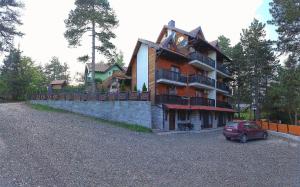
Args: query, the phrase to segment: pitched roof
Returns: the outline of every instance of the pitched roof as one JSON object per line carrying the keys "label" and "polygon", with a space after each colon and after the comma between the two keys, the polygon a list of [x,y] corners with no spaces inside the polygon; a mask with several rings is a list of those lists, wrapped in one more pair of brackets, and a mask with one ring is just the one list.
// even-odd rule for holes
{"label": "pitched roof", "polygon": [[[95,71],[98,72],[104,73],[105,72],[112,68],[114,66],[118,66],[120,70],[124,71],[124,69],[122,67],[117,64],[113,64],[111,65],[107,64],[100,62],[102,63],[96,63],[95,66]],[[86,65],[89,70],[92,69],[92,65],[91,63],[87,63]]]}
{"label": "pitched roof", "polygon": [[201,28],[201,26],[198,27],[188,33],[191,33],[192,36],[195,37],[199,34],[201,35],[199,36],[203,37],[201,38],[205,40],[205,38]]}
{"label": "pitched roof", "polygon": [[[99,72],[103,72],[107,71],[107,70],[110,66],[108,64],[102,63],[96,63],[95,66],[95,71]],[[92,69],[92,63],[87,63],[87,65],[88,69]]]}
{"label": "pitched roof", "polygon": [[54,80],[49,84],[54,85],[59,85],[67,83],[67,81],[65,80]]}

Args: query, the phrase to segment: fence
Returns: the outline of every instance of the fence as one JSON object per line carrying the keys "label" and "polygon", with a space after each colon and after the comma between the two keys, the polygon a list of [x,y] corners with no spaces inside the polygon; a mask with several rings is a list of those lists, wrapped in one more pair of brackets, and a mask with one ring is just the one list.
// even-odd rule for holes
{"label": "fence", "polygon": [[291,134],[293,135],[300,136],[300,126],[294,125],[282,124],[272,123],[268,121],[264,121],[260,120],[256,123],[264,129],[278,132]]}
{"label": "fence", "polygon": [[118,93],[93,93],[95,94],[89,93],[56,93],[48,94],[44,93],[36,94],[32,94],[30,98],[32,100],[56,100],[83,101],[125,101],[129,100],[138,101],[149,101],[150,99],[150,92],[120,92]]}

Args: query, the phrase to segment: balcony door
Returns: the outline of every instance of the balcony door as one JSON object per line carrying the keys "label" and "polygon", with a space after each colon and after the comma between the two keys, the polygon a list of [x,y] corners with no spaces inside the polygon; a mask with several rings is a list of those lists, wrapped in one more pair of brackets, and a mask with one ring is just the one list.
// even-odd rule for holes
{"label": "balcony door", "polygon": [[171,68],[171,72],[172,80],[177,81],[181,80],[180,79],[180,71],[179,67],[173,66]]}

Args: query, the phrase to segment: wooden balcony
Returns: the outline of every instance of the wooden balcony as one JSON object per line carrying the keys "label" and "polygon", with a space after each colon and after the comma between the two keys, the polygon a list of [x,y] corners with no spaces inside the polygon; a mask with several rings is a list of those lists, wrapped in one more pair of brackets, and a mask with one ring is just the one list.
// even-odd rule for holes
{"label": "wooden balcony", "polygon": [[205,76],[201,75],[190,75],[188,81],[189,79],[189,86],[192,86],[198,88],[210,89],[214,89],[215,87],[215,80]]}
{"label": "wooden balcony", "polygon": [[202,97],[191,97],[190,104],[193,105],[197,105],[210,106],[215,107],[215,101],[216,100]]}
{"label": "wooden balcony", "polygon": [[232,105],[227,102],[219,101],[217,101],[216,105],[217,107],[226,108],[233,109]]}
{"label": "wooden balcony", "polygon": [[210,106],[214,107],[215,105],[215,101],[216,100],[207,98],[199,97],[185,97],[174,95],[156,95],[156,103],[159,104],[169,104],[186,105],[197,105],[206,106]]}
{"label": "wooden balcony", "polygon": [[217,82],[217,89],[218,89],[223,92],[227,93],[231,93],[231,91],[228,85],[222,82]]}
{"label": "wooden balcony", "polygon": [[230,70],[229,72],[228,67],[223,64],[217,63],[217,71],[218,69],[217,73],[223,77],[229,78],[233,78],[231,76]]}
{"label": "wooden balcony", "polygon": [[187,86],[187,76],[185,76],[180,73],[168,70],[163,69],[159,69],[161,70],[156,71],[156,79],[157,83],[172,84],[172,85],[181,86]]}
{"label": "wooden balcony", "polygon": [[189,64],[190,64],[201,69],[203,69],[207,71],[213,71],[215,68],[215,61],[212,59],[198,52],[193,52],[189,54],[190,61]]}

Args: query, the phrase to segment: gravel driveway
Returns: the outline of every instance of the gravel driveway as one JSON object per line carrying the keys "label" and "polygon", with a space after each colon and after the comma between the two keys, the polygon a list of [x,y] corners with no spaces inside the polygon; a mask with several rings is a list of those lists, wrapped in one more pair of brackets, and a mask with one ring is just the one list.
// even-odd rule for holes
{"label": "gravel driveway", "polygon": [[160,135],[132,132],[125,129],[110,126],[106,124],[101,124],[91,119],[68,113],[43,112],[34,110],[21,103],[0,104],[0,186],[273,186],[300,186],[300,144],[271,136],[267,141],[252,141],[246,144],[226,141],[220,131],[195,134],[182,134]]}

